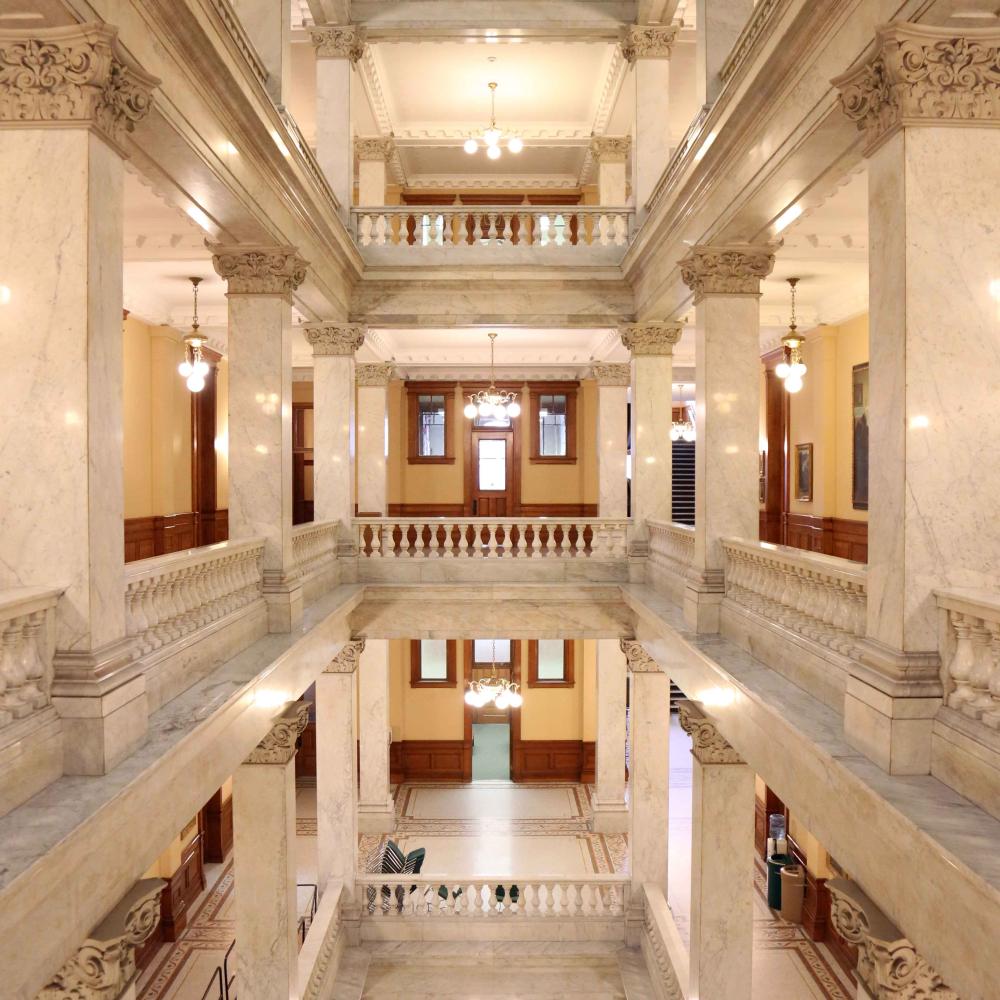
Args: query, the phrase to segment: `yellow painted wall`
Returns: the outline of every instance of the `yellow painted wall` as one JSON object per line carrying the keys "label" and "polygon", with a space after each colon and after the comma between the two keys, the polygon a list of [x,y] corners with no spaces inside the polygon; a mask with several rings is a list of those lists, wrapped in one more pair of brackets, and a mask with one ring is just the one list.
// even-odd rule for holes
{"label": "yellow painted wall", "polygon": [[835,424],[837,440],[836,453],[837,476],[836,481],[834,517],[868,520],[868,512],[852,508],[852,464],[853,442],[852,381],[852,367],[869,361],[869,318],[866,313],[840,325],[838,329],[838,347],[836,367],[836,405]]}
{"label": "yellow painted wall", "polygon": [[586,742],[592,742],[596,741],[597,692],[596,688],[597,646],[596,641],[588,640],[582,640],[578,645],[578,649],[582,651],[582,674],[578,668],[577,675],[577,682],[582,685],[581,722],[582,740]]}
{"label": "yellow painted wall", "polygon": [[460,648],[458,662],[458,685],[453,688],[411,688],[410,683],[410,640],[390,640],[390,722],[394,740],[464,740],[464,702],[465,682]]}

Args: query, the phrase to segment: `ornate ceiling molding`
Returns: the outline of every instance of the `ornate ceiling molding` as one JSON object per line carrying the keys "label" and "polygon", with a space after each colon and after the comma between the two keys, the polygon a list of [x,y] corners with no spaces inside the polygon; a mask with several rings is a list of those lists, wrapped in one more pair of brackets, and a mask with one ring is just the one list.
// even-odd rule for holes
{"label": "ornate ceiling molding", "polygon": [[744,760],[718,731],[713,721],[705,716],[701,710],[694,702],[682,700],[677,703],[681,727],[692,737],[692,753],[700,763],[722,765],[745,764]]}
{"label": "ornate ceiling molding", "polygon": [[840,92],[840,103],[845,114],[867,135],[866,153],[870,153],[902,126],[1000,125],[1000,32],[996,29],[966,29],[959,34],[956,29],[931,27],[903,22],[893,22],[878,29],[874,42],[859,65],[831,81]]}
{"label": "ornate ceiling molding", "polygon": [[597,381],[600,386],[609,387],[628,387],[631,383],[631,364],[624,363],[595,362],[591,367],[591,376]]}
{"label": "ornate ceiling molding", "polygon": [[129,60],[117,40],[117,29],[103,24],[90,23],[68,27],[21,29],[0,28],[0,127],[57,127],[87,123],[125,157],[124,139],[149,112],[153,102],[153,90],[161,82]]}
{"label": "ornate ceiling molding", "polygon": [[316,57],[320,59],[327,58],[349,59],[356,63],[361,60],[367,47],[363,28],[356,25],[345,25],[335,26],[326,25],[308,28],[308,33],[316,52]]}
{"label": "ornate ceiling molding", "polygon": [[360,387],[386,387],[396,376],[396,370],[394,362],[390,361],[371,363],[360,363],[356,365],[355,370],[356,384]]}
{"label": "ornate ceiling molding", "polygon": [[272,728],[245,760],[244,764],[286,764],[293,759],[297,748],[298,739],[305,729],[308,722],[309,702],[302,700],[289,703],[281,714],[273,720]]}
{"label": "ornate ceiling molding", "polygon": [[657,323],[649,322],[625,325],[620,328],[621,343],[635,356],[654,355],[671,355],[683,332],[684,324],[677,322],[663,322]]}
{"label": "ornate ceiling molding", "polygon": [[628,670],[635,672],[660,672],[660,667],[646,651],[639,641],[622,638],[620,642],[620,649],[625,654]]}
{"label": "ornate ceiling molding", "polygon": [[299,256],[297,249],[290,246],[224,245],[205,243],[213,256],[213,265],[216,271],[228,284],[228,295],[277,295],[290,297],[306,278],[308,262]]}
{"label": "ornate ceiling molding", "polygon": [[693,246],[689,254],[680,262],[682,279],[694,293],[694,300],[696,304],[706,295],[760,295],[760,282],[770,274],[774,265],[774,254],[780,244],[730,244],[717,246],[707,245]]}
{"label": "ornate ceiling molding", "polygon": [[314,356],[352,356],[363,345],[366,334],[366,326],[358,324],[331,322],[324,322],[319,324],[309,323],[303,327],[304,335],[312,347]]}
{"label": "ornate ceiling molding", "polygon": [[667,25],[629,25],[620,44],[623,56],[630,64],[639,59],[650,58],[669,58],[679,29],[675,23]]}
{"label": "ornate ceiling molding", "polygon": [[365,647],[365,639],[353,639],[348,641],[334,658],[324,669],[324,673],[354,673],[357,669],[361,654]]}

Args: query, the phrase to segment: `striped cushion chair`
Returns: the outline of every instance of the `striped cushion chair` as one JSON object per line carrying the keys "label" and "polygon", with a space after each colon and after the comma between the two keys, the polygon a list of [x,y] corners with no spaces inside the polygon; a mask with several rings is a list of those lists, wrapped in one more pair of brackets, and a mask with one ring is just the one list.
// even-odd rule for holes
{"label": "striped cushion chair", "polygon": [[[369,860],[369,871],[374,873],[395,874],[403,874],[406,857],[394,841],[389,840],[383,849],[373,852]],[[375,911],[376,891],[374,886],[369,886],[367,894],[369,914]],[[389,887],[384,885],[381,889],[383,911],[388,912],[391,895]]]}

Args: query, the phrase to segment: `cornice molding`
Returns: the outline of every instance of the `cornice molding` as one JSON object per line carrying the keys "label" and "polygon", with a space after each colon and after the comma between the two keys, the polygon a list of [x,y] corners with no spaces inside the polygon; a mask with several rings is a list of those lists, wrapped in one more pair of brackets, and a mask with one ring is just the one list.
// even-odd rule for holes
{"label": "cornice molding", "polygon": [[590,141],[590,153],[602,163],[619,162],[625,162],[631,148],[631,138],[627,136],[603,136],[593,135]]}
{"label": "cornice molding", "polygon": [[287,764],[294,758],[298,741],[308,722],[309,702],[300,700],[288,704],[282,713],[273,720],[271,729],[244,761],[248,765]]}
{"label": "cornice molding", "polygon": [[389,160],[395,152],[395,144],[392,136],[381,136],[377,137],[354,137],[354,154],[360,161],[376,161],[385,162]]}
{"label": "cornice molding", "polygon": [[396,375],[396,370],[394,362],[390,361],[371,363],[361,363],[356,365],[355,370],[356,384],[360,387],[386,387]]}
{"label": "cornice molding", "polygon": [[355,25],[345,25],[335,26],[326,25],[308,28],[308,33],[315,50],[317,59],[348,59],[356,63],[363,57],[367,44],[363,28]]}
{"label": "cornice molding", "polygon": [[679,341],[684,329],[683,323],[675,322],[649,322],[623,325],[619,329],[622,344],[635,356],[658,355],[672,355],[674,347]]}
{"label": "cornice molding", "polygon": [[360,658],[366,643],[364,639],[353,639],[348,641],[334,658],[324,669],[324,673],[356,673]]}
{"label": "cornice molding", "polygon": [[314,356],[352,356],[363,345],[366,334],[366,326],[357,324],[332,322],[306,324],[303,328],[304,335],[312,347]]}
{"label": "cornice molding", "polygon": [[760,295],[760,281],[769,275],[773,269],[775,252],[780,244],[758,245],[749,244],[707,245],[694,246],[686,257],[680,261],[681,276],[686,285],[694,292],[694,300],[696,304],[706,295]]}
{"label": "cornice molding", "polygon": [[0,28],[0,128],[32,128],[88,125],[123,156],[127,155],[122,143],[137,123],[147,116],[153,104],[153,90],[161,82],[128,59],[119,43],[116,28],[104,24],[90,23],[69,27],[25,29]]}
{"label": "cornice molding", "polygon": [[705,716],[699,707],[691,701],[683,700],[678,702],[679,719],[682,729],[692,737],[692,753],[701,764],[718,765],[746,764],[744,760],[718,731],[713,721]]}
{"label": "cornice molding", "polygon": [[536,175],[473,174],[416,174],[409,177],[409,186],[414,190],[452,190],[459,188],[466,190],[486,189],[491,190],[562,190],[567,189],[576,190],[579,186],[579,179],[574,175],[548,174]]}
{"label": "cornice molding", "polygon": [[667,25],[632,25],[628,26],[620,44],[623,56],[630,64],[640,59],[652,58],[669,59],[679,28],[674,24]]}
{"label": "cornice molding", "polygon": [[639,641],[622,638],[620,642],[620,648],[626,657],[627,669],[634,673],[645,672],[655,673],[660,671],[660,667],[647,652]]}
{"label": "cornice molding", "polygon": [[595,362],[591,367],[591,376],[603,387],[628,387],[631,383],[631,364],[624,363]]}
{"label": "cornice molding", "polygon": [[1000,125],[1000,31],[994,28],[962,30],[924,26],[903,22],[893,22],[878,29],[875,41],[857,66],[831,81],[840,92],[840,103],[845,114],[866,134],[868,155],[902,126]]}
{"label": "cornice molding", "polygon": [[205,243],[213,256],[213,265],[218,275],[228,282],[228,295],[277,295],[289,297],[305,280],[308,264],[298,253],[297,249],[291,246],[225,245]]}

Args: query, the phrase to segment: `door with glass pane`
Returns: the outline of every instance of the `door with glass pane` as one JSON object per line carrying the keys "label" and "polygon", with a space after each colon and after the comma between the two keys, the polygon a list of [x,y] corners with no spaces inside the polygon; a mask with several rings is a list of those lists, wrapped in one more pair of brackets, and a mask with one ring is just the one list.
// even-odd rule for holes
{"label": "door with glass pane", "polygon": [[512,463],[513,449],[511,432],[485,431],[473,430],[472,435],[471,462],[471,512],[473,516],[502,518],[513,516],[514,498],[513,486],[515,477]]}

